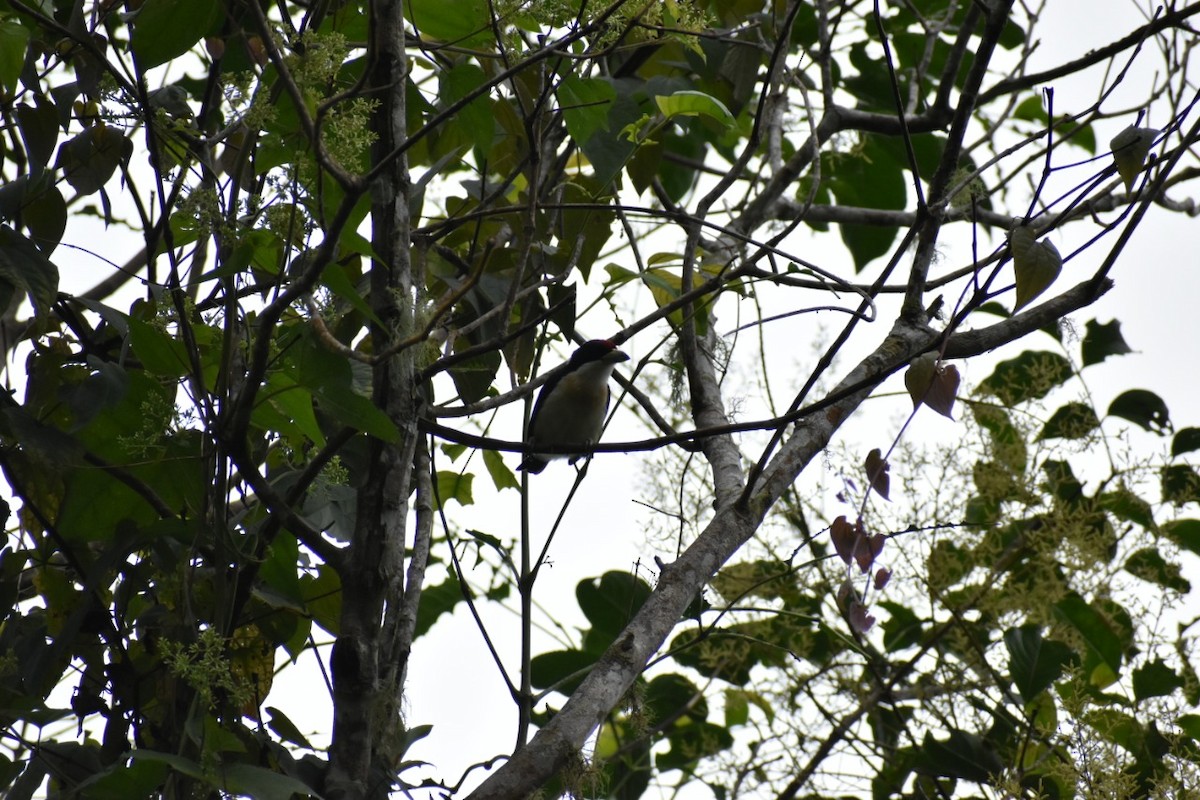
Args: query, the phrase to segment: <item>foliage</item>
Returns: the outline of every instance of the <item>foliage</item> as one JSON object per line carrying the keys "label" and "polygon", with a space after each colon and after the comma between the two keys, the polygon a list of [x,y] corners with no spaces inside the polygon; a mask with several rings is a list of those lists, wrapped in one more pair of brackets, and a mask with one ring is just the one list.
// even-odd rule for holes
{"label": "foliage", "polygon": [[[1113,45],[1033,73],[1041,12],[1006,0],[928,2],[433,0],[0,0],[0,294],[12,392],[0,397],[0,466],[7,482],[7,545],[0,553],[0,787],[8,797],[385,797],[391,790],[500,799],[560,791],[634,798],[668,785],[732,796],[1181,796],[1197,791],[1200,692],[1185,623],[1171,631],[1162,609],[1192,589],[1179,556],[1200,551],[1198,428],[1175,428],[1163,398],[1129,386],[1105,407],[1086,391],[1085,370],[1130,352],[1117,322],[1090,321],[1077,349],[1059,323],[1107,294],[1130,235],[1153,216],[1190,211],[1197,137],[1189,32],[1200,5],[1175,6],[1133,21]],[[531,491],[500,454],[519,450],[514,410],[583,334],[607,333],[641,355],[614,404],[652,439],[597,447],[643,453],[643,500],[670,514],[676,541],[647,541],[659,574],[606,573],[579,581],[576,599],[586,626],[553,647],[534,637],[535,607],[566,608],[537,590],[553,536],[531,535],[528,513],[492,515],[490,530],[463,524],[468,506]],[[410,657],[450,613],[470,611],[513,701],[518,748],[477,754],[489,774],[450,775],[411,752],[430,726],[404,717]],[[329,729],[311,738],[270,696],[277,670],[319,657],[334,710]],[[884,382],[901,371],[917,421],[930,409],[959,422],[958,447],[916,447],[906,421],[887,443],[871,426]],[[841,461],[856,475],[832,490],[813,479],[842,427],[873,440]],[[969,392],[955,364],[1049,330],[1056,342],[1008,354]],[[510,672],[480,608],[518,611],[520,663]],[[845,321],[805,369],[778,359],[818,337],[815,310]],[[1172,442],[1157,460],[1116,448],[1125,422]],[[1062,110],[1049,83],[1068,74],[1096,78],[1095,97]],[[1130,69],[1149,62],[1165,77],[1133,88]],[[1123,128],[1100,153],[1097,138],[1115,117]],[[917,488],[927,474],[942,476],[928,497]],[[1134,111],[1111,98],[1132,87]]]}

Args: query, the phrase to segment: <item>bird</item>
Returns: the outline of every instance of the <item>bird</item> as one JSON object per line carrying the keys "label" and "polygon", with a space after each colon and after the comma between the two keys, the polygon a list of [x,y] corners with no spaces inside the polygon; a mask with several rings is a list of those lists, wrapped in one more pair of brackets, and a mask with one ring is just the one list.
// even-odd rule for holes
{"label": "bird", "polygon": [[[609,380],[616,365],[630,358],[611,340],[588,340],[574,352],[566,363],[555,369],[537,397],[529,422],[525,439],[526,448],[541,446],[564,447],[577,446],[586,452],[599,440],[610,399]],[[551,459],[568,458],[571,465],[588,453],[541,453],[528,450],[518,469],[531,474],[541,473]]]}

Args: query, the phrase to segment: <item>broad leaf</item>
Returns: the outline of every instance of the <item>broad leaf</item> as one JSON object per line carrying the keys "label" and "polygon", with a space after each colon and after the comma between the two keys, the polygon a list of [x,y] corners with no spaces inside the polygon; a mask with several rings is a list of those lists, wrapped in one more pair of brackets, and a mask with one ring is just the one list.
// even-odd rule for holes
{"label": "broad leaf", "polygon": [[1133,389],[1122,393],[1109,405],[1108,414],[1131,421],[1148,431],[1164,435],[1171,430],[1171,424],[1166,403],[1156,394],[1144,389]]}

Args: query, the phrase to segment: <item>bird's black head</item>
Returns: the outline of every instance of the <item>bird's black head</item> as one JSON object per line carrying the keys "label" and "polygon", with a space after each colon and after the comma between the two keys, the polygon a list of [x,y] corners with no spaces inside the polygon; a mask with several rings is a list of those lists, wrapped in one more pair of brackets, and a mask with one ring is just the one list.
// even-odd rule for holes
{"label": "bird's black head", "polygon": [[597,361],[602,361],[613,364],[628,360],[629,356],[617,348],[616,344],[611,340],[589,340],[582,345],[571,355],[570,364],[574,367]]}

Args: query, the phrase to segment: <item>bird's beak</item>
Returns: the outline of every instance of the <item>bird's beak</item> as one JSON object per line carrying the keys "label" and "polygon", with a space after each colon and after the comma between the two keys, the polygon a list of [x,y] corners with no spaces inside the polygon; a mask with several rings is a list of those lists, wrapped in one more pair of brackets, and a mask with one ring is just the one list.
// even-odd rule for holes
{"label": "bird's beak", "polygon": [[630,356],[621,350],[615,350],[605,355],[601,360],[606,363],[614,364],[626,361],[630,359]]}

